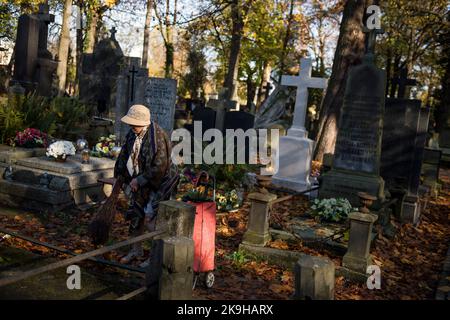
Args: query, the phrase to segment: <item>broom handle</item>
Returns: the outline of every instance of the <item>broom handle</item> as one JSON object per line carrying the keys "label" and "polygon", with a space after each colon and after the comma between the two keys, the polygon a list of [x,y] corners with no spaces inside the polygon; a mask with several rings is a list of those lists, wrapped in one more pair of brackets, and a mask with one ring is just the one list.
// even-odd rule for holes
{"label": "broom handle", "polygon": [[120,191],[123,183],[123,179],[120,177],[118,177],[114,183],[114,184],[112,188],[111,196],[113,196],[117,195]]}

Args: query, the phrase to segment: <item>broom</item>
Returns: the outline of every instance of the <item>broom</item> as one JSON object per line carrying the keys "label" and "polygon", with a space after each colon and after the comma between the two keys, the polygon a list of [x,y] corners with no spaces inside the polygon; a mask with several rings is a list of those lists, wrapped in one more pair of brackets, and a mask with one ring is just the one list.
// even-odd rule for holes
{"label": "broom", "polygon": [[91,239],[93,244],[97,245],[104,244],[108,241],[109,237],[109,233],[116,214],[116,207],[122,183],[122,179],[118,178],[115,182],[113,186],[111,194],[102,205],[99,209],[95,215],[88,228],[88,233]]}

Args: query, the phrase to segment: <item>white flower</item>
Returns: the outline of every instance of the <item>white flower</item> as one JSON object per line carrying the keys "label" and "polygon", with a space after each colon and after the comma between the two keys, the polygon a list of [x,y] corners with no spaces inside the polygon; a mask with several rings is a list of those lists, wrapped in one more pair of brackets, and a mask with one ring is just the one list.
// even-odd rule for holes
{"label": "white flower", "polygon": [[61,141],[57,141],[51,144],[47,149],[46,156],[51,157],[58,158],[56,157],[61,156],[64,158],[70,155],[75,155],[76,150],[72,142],[63,140]]}

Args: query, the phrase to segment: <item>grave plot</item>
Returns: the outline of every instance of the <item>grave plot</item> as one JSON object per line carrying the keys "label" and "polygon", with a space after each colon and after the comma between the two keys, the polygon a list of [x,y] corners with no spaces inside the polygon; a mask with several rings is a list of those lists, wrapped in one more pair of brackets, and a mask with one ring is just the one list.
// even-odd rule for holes
{"label": "grave plot", "polygon": [[[307,246],[289,232],[274,232],[270,229],[270,238],[265,246],[254,246],[252,251],[244,250],[242,246],[249,223],[248,219],[251,205],[247,199],[240,210],[226,215],[217,220],[217,264],[222,267],[216,275],[216,283],[214,287],[207,290],[199,287],[198,296],[219,299],[263,298],[270,296],[277,299],[294,296],[294,278],[293,265],[302,256],[307,255],[327,257],[333,261],[336,267],[335,299],[433,299],[440,277],[440,273],[450,238],[448,216],[449,173],[448,169],[440,173],[445,182],[444,190],[438,199],[430,197],[428,207],[424,210],[422,223],[417,226],[394,223],[398,231],[393,239],[389,239],[381,234],[373,240],[370,252],[374,264],[381,267],[383,274],[382,290],[368,290],[365,284],[352,281],[339,272],[346,249],[339,253],[320,246]],[[283,216],[286,212],[294,217],[298,215],[302,216],[307,209],[306,199],[297,197],[290,204],[273,206],[270,215],[270,226],[276,223],[280,224],[280,219],[274,216]],[[322,227],[319,223],[313,224],[313,219],[304,224],[304,235],[309,236]]]}
{"label": "grave plot", "polygon": [[59,163],[54,160],[45,156],[41,157],[30,157],[19,159],[12,166],[3,165],[3,173],[7,172],[0,181],[0,201],[4,204],[23,207],[40,211],[50,210],[51,211],[60,210],[68,206],[79,205],[101,201],[105,196],[103,185],[99,183],[98,179],[111,177],[113,175],[114,161],[110,159],[92,158],[89,164],[83,164],[81,154],[69,158],[65,163]]}

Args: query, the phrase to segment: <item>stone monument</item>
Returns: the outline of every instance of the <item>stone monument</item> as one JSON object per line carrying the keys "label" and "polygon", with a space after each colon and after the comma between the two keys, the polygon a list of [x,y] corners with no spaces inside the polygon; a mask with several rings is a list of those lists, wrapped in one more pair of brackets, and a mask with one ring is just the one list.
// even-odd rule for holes
{"label": "stone monument", "polygon": [[144,104],[150,108],[152,119],[156,121],[170,136],[174,126],[174,119],[176,102],[177,92],[177,81],[174,79],[161,78],[149,77],[145,87],[144,99],[145,103]]}
{"label": "stone monument", "polygon": [[15,47],[14,73],[10,86],[20,86],[24,88],[27,94],[29,92],[37,91],[39,95],[48,96],[52,95],[52,84],[53,78],[58,62],[54,60],[51,54],[47,49],[48,24],[54,21],[54,15],[49,14],[49,8],[47,4],[40,4],[38,14],[24,14],[19,17]]}
{"label": "stone monument", "polygon": [[279,170],[274,176],[272,182],[277,185],[297,191],[303,191],[308,189],[311,183],[309,179],[312,155],[314,142],[308,138],[308,134],[305,125],[308,96],[308,88],[326,88],[327,83],[327,79],[311,77],[312,63],[311,59],[302,59],[300,67],[300,76],[283,76],[281,84],[287,86],[297,86],[297,91],[293,123],[286,136],[280,138],[279,145],[275,152],[278,152],[279,160]]}
{"label": "stone monument", "polygon": [[373,49],[375,41],[374,35],[376,31],[372,29],[363,63],[351,68],[347,81],[341,117],[339,124],[339,131],[337,137],[332,169],[323,176],[319,194],[319,198],[331,198],[340,197],[347,198],[353,206],[358,206],[360,202],[356,192],[365,192],[378,198],[377,205],[384,200],[384,181],[380,176],[380,161],[386,82],[386,72],[375,66]]}

